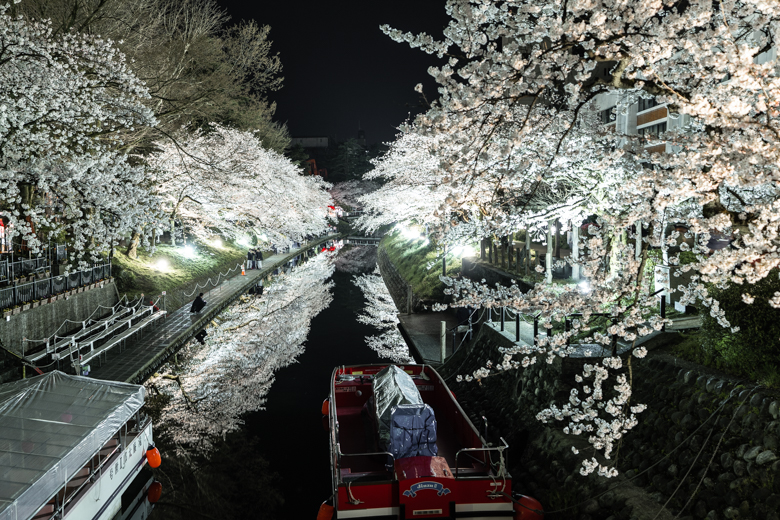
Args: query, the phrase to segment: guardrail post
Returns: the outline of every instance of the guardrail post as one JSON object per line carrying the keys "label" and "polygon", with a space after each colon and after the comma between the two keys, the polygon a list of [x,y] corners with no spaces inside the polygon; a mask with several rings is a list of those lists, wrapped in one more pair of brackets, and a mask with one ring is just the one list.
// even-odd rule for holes
{"label": "guardrail post", "polygon": [[501,311],[500,322],[501,326],[500,330],[503,332],[505,329],[505,308],[503,307],[501,307]]}
{"label": "guardrail post", "polygon": [[12,290],[13,304],[11,305],[18,305],[18,298],[17,283],[15,279],[13,281]]}
{"label": "guardrail post", "polygon": [[[665,319],[666,317],[666,298],[664,293],[662,291],[660,298],[660,315],[661,319]],[[664,332],[667,330],[665,329],[666,325],[664,324],[662,327],[661,331]]]}
{"label": "guardrail post", "polygon": [[446,355],[446,321],[441,321],[441,331],[440,335],[441,351],[441,362],[444,363]]}
{"label": "guardrail post", "polygon": [[[613,357],[617,356],[617,334],[613,334],[611,340],[612,351],[612,355]],[[612,320],[612,324],[615,325],[617,324],[617,318],[613,318]]]}
{"label": "guardrail post", "polygon": [[515,341],[518,342],[520,341],[520,334],[519,330],[520,324],[520,313],[516,311],[515,322],[516,331],[515,334]]}
{"label": "guardrail post", "polygon": [[534,317],[534,325],[533,338],[533,342],[534,346],[538,346],[538,337],[539,327],[538,316]]}
{"label": "guardrail post", "polygon": [[[564,320],[564,329],[565,333],[568,333],[569,331],[569,322],[568,317],[565,317]],[[567,335],[566,342],[566,346],[569,346],[570,344],[570,339]]]}
{"label": "guardrail post", "polygon": [[492,317],[492,308],[489,308],[488,310],[489,312],[488,320],[491,324],[493,322]]}

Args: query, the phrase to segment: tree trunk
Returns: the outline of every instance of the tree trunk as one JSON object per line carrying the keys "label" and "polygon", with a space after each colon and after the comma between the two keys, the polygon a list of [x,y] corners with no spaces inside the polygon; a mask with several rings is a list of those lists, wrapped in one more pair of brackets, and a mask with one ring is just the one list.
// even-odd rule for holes
{"label": "tree trunk", "polygon": [[140,233],[134,232],[132,236],[131,240],[126,253],[129,258],[133,259],[137,259],[137,249],[140,242]]}

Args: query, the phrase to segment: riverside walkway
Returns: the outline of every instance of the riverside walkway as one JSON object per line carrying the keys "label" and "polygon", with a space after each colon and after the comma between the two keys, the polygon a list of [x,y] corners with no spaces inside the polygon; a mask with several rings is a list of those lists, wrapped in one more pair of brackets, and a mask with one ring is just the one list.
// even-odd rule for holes
{"label": "riverside walkway", "polygon": [[262,269],[245,271],[246,275],[239,274],[208,290],[204,289],[204,298],[208,304],[199,314],[191,314],[189,304],[167,315],[160,325],[132,340],[128,340],[125,346],[108,352],[101,361],[93,361],[90,376],[97,379],[120,381],[139,384],[145,380],[174,353],[198,332],[204,329],[215,316],[262,279],[273,273],[275,269],[283,266],[289,261],[299,255],[339,236],[334,234],[316,239],[286,253],[276,254],[264,259]]}

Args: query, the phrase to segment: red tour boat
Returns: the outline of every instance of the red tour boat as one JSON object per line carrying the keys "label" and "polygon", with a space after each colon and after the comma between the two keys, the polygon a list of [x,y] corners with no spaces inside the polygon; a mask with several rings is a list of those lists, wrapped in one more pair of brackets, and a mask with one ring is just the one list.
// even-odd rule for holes
{"label": "red tour boat", "polygon": [[347,519],[395,520],[424,518],[515,519],[541,519],[543,515],[539,503],[527,497],[512,500],[511,478],[507,471],[508,446],[502,437],[499,447],[488,445],[463,411],[439,374],[428,365],[362,365],[337,367],[333,372],[329,397],[323,405],[323,414],[328,416],[333,502],[320,507],[318,520]]}

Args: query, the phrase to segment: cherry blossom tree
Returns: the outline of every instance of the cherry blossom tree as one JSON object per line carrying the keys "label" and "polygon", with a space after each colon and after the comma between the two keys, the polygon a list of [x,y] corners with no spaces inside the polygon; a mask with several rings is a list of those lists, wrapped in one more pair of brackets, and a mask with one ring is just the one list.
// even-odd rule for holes
{"label": "cherry blossom tree", "polygon": [[[450,0],[446,7],[452,19],[441,41],[384,27],[389,36],[449,59],[448,64],[430,71],[443,90],[440,102],[422,119],[432,133],[460,134],[474,145],[443,164],[446,169],[462,172],[454,181],[466,190],[475,177],[482,175],[473,165],[474,155],[503,144],[489,139],[503,128],[510,128],[511,144],[522,147],[527,138],[542,130],[554,144],[553,154],[541,155],[538,165],[547,165],[559,155],[566,137],[576,130],[576,115],[588,110],[597,95],[619,89],[617,110],[624,111],[641,97],[653,96],[668,107],[672,118],[684,118],[685,126],[662,136],[675,153],[651,153],[644,145],[659,143],[658,138],[635,135],[614,135],[616,148],[650,166],[623,185],[619,195],[634,203],[619,225],[641,221],[662,223],[665,209],[690,202],[704,209],[701,215],[687,218],[693,232],[701,238],[696,252],[702,254],[711,230],[739,234],[739,248],[723,250],[704,260],[699,269],[704,280],[718,283],[755,281],[778,265],[776,228],[771,219],[777,208],[777,191],[770,188],[778,176],[778,74],[775,42],[780,6],[761,0],[676,2],[568,1],[525,0],[512,2]],[[763,194],[749,203],[740,195],[747,191]],[[546,181],[543,172],[532,190]],[[699,290],[698,296],[706,301],[707,296]]]}
{"label": "cherry blossom tree", "polygon": [[211,449],[213,440],[239,428],[242,414],[262,408],[276,371],[295,362],[296,357],[302,353],[310,328],[311,319],[328,306],[332,300],[331,289],[333,284],[327,280],[334,272],[331,254],[320,254],[286,274],[281,274],[266,289],[262,297],[246,295],[215,319],[216,325],[209,327],[204,346],[192,340],[179,354],[179,364],[167,366],[145,384],[152,391],[166,394],[170,399],[162,411],[160,421],[172,441],[183,449],[207,452]]}
{"label": "cherry blossom tree", "polygon": [[332,202],[326,190],[330,186],[319,177],[304,176],[299,168],[281,154],[265,149],[257,136],[250,132],[213,125],[208,131],[198,130],[161,146],[161,151],[149,158],[149,163],[158,173],[155,184],[172,228],[175,219],[180,218],[196,236],[208,237],[218,228],[223,235],[234,237],[244,230],[266,235],[272,244],[286,244],[289,240],[302,241],[305,236],[319,234],[327,228],[327,211]]}
{"label": "cherry blossom tree", "polygon": [[[570,332],[552,333],[534,346],[519,346],[497,362],[468,376],[479,379],[501,370],[573,353],[566,340],[589,329],[593,314],[606,312],[612,320],[605,333],[595,331],[587,341],[608,345],[617,336],[629,344],[664,324],[650,313],[657,302],[645,273],[648,247],[661,248],[673,267],[679,260],[666,254],[680,234],[665,232],[672,220],[686,223],[698,239],[692,249],[699,259],[690,286],[676,288],[683,292],[682,303],[703,302],[724,327],[730,325],[703,283],[752,283],[779,265],[777,211],[779,94],[776,40],[780,17],[779,4],[757,0],[677,2],[673,0],[642,2],[573,0],[449,0],[446,9],[452,19],[440,41],[383,27],[391,37],[447,59],[447,64],[429,70],[439,85],[440,99],[413,123],[428,141],[446,144],[446,153],[438,153],[442,181],[452,192],[436,210],[442,237],[480,233],[479,227],[511,231],[542,214],[560,211],[554,180],[560,174],[586,186],[590,183],[603,194],[581,204],[582,215],[597,214],[599,226],[579,243],[580,254],[572,259],[590,282],[590,289],[540,284],[524,295],[516,288],[493,288],[467,281],[448,280],[458,305],[511,308],[520,312],[539,313],[547,327],[571,314],[581,314]],[[600,364],[587,365],[577,384],[569,401],[563,408],[552,407],[539,415],[540,420],[569,420],[567,432],[588,435],[593,447],[609,458],[614,443],[632,427],[642,406],[630,405],[625,377],[616,375],[616,397],[605,397],[601,390],[611,370],[620,372],[623,362],[614,349]],[[597,96],[609,93],[617,97],[618,114],[624,113],[641,98],[653,96],[682,124],[660,136],[631,135],[622,128],[612,132],[586,123],[596,109]],[[490,189],[503,212],[475,211],[470,197],[481,189],[486,200]],[[733,247],[710,254],[707,243],[713,231],[738,237]],[[585,460],[582,473],[616,474],[610,463]],[[644,229],[639,250],[626,240],[639,237],[635,230]],[[583,161],[582,146],[593,155],[593,161]],[[584,137],[603,144],[597,148],[582,141]],[[640,346],[632,352],[641,357],[645,352]],[[660,144],[671,153],[657,153]]]}
{"label": "cherry blossom tree", "polygon": [[363,313],[358,316],[358,322],[378,328],[381,334],[367,337],[366,342],[370,348],[378,353],[380,357],[389,359],[396,363],[414,363],[406,343],[397,327],[399,321],[397,317],[398,311],[379,271],[377,267],[371,274],[364,274],[353,277],[353,282],[363,293],[366,303]]}
{"label": "cherry blossom tree", "polygon": [[124,136],[138,126],[156,124],[152,114],[142,103],[149,96],[146,88],[130,71],[124,57],[111,42],[92,36],[70,33],[54,35],[48,23],[29,22],[7,15],[7,7],[0,7],[0,210],[8,218],[11,237],[20,237],[34,253],[40,249],[39,233],[44,238],[67,237],[73,260],[82,260],[106,251],[121,237],[156,216],[156,202],[149,194],[143,162],[123,154]]}

